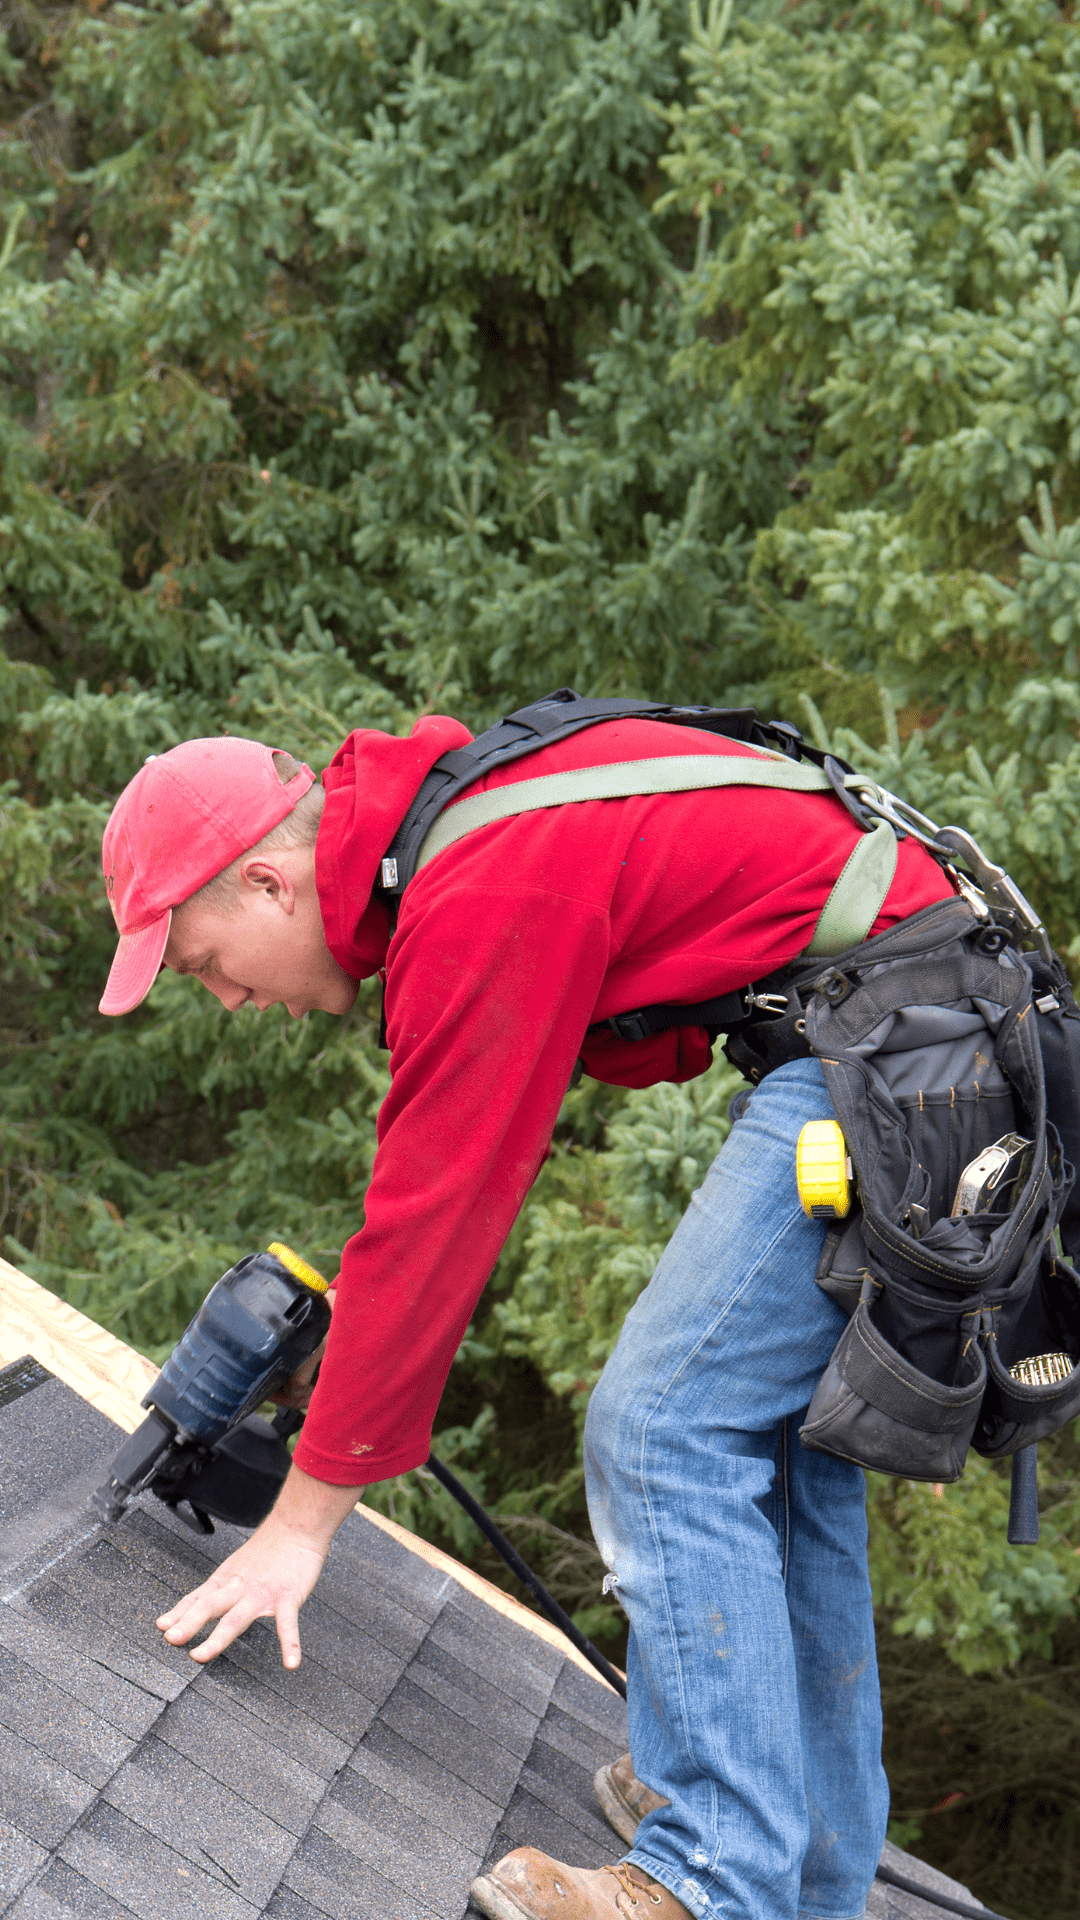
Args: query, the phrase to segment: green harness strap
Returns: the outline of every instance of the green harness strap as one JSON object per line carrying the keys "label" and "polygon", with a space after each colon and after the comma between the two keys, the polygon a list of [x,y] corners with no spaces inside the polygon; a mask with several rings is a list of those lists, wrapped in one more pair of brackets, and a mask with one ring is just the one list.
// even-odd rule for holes
{"label": "green harness strap", "polygon": [[[478,828],[525,813],[576,802],[741,785],[807,793],[833,791],[826,774],[816,766],[755,750],[754,757],[691,754],[597,766],[536,777],[462,798],[437,818],[424,840],[416,860],[416,872],[438,854]],[[879,820],[873,830],[862,834],[827,899],[806,952],[813,957],[839,953],[865,939],[882,908],[895,874],[898,848],[894,832],[885,820]],[[850,776],[851,786],[870,785],[860,776]]]}

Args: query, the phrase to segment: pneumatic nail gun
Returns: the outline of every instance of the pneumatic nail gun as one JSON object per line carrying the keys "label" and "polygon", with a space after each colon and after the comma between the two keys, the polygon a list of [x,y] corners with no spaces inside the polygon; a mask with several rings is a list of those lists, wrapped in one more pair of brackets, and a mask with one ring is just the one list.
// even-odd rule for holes
{"label": "pneumatic nail gun", "polygon": [[271,1423],[256,1412],[317,1351],[330,1325],[326,1280],[288,1248],[275,1242],[267,1252],[246,1256],[216,1282],[143,1399],[148,1416],[118,1451],[106,1483],[91,1499],[100,1518],[115,1522],[138,1492],[150,1490],[198,1532],[213,1532],[213,1517],[252,1528],[268,1514],[291,1463],[286,1441],[303,1417],[283,1410]]}

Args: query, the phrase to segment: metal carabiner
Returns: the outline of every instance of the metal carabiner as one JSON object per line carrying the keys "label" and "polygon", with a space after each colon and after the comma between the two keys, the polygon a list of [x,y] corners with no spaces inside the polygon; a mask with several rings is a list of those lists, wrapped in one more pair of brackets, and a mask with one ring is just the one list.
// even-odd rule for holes
{"label": "metal carabiner", "polygon": [[745,990],[745,1003],[749,1012],[753,1007],[778,1016],[785,1014],[789,1003],[787,995],[766,993],[759,995],[752,986]]}
{"label": "metal carabiner", "polygon": [[1053,951],[1044,926],[1033,907],[1003,868],[990,860],[969,832],[954,826],[940,827],[905,801],[870,780],[858,780],[857,787],[860,809],[883,819],[899,834],[906,832],[939,857],[958,856],[972,872],[975,888],[959,873],[955,874],[962,892],[976,911],[985,911],[987,905],[1017,922],[1021,929],[1034,937],[1045,958],[1050,959]]}
{"label": "metal carabiner", "polygon": [[1003,913],[1014,917],[1026,931],[1035,936],[1045,958],[1052,959],[1053,952],[1043,924],[1034,909],[1005,870],[988,859],[972,836],[964,830],[949,826],[938,830],[937,841],[944,850],[959,854],[970,868],[981,891],[989,903]]}

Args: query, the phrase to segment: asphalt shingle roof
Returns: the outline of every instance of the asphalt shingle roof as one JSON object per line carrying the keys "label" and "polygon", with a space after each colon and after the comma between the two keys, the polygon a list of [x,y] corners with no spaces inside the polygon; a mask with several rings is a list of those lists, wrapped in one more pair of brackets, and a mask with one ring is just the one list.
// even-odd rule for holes
{"label": "asphalt shingle roof", "polygon": [[261,1913],[279,1920],[462,1920],[472,1877],[527,1832],[534,1844],[569,1846],[580,1864],[601,1864],[621,1851],[592,1802],[591,1772],[626,1748],[624,1704],[549,1645],[356,1514],[337,1535],[324,1576],[303,1614],[304,1663],[294,1675],[282,1670],[272,1625],[260,1622],[207,1670],[161,1640],[154,1617],[210,1571],[240,1537],[227,1527],[202,1540],[148,1498],[113,1526],[92,1525],[81,1500],[62,1497],[63,1482],[99,1485],[120,1439],[116,1427],[59,1381],[25,1362],[0,1374],[0,1906],[14,1920],[252,1920]]}
{"label": "asphalt shingle roof", "polygon": [[[624,1703],[552,1646],[356,1513],[337,1534],[322,1581],[302,1613],[303,1664],[295,1674],[282,1670],[272,1625],[262,1621],[206,1670],[161,1640],[154,1618],[230,1551],[240,1536],[227,1526],[203,1540],[148,1497],[114,1526],[92,1524],[84,1496],[103,1479],[121,1434],[111,1422],[31,1360],[0,1370],[0,1910],[12,1920],[437,1920],[464,1920],[470,1879],[513,1847],[528,1843],[582,1867],[617,1860],[624,1850],[598,1814],[591,1775],[628,1746]],[[941,1920],[940,1910],[875,1886],[868,1920]],[[918,1861],[895,1855],[904,1870],[951,1888]]]}

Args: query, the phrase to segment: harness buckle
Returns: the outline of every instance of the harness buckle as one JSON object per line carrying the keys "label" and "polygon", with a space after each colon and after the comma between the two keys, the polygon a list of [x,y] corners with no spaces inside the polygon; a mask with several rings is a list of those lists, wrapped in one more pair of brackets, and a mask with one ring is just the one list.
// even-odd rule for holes
{"label": "harness buckle", "polygon": [[857,794],[847,786],[845,776],[851,770],[834,756],[826,754],[823,763],[823,770],[834,792],[863,832],[873,832],[876,825],[875,817],[868,811]]}
{"label": "harness buckle", "polygon": [[626,1041],[640,1041],[650,1037],[652,1032],[652,1027],[643,1013],[629,1013],[609,1017],[607,1024],[619,1039]]}

